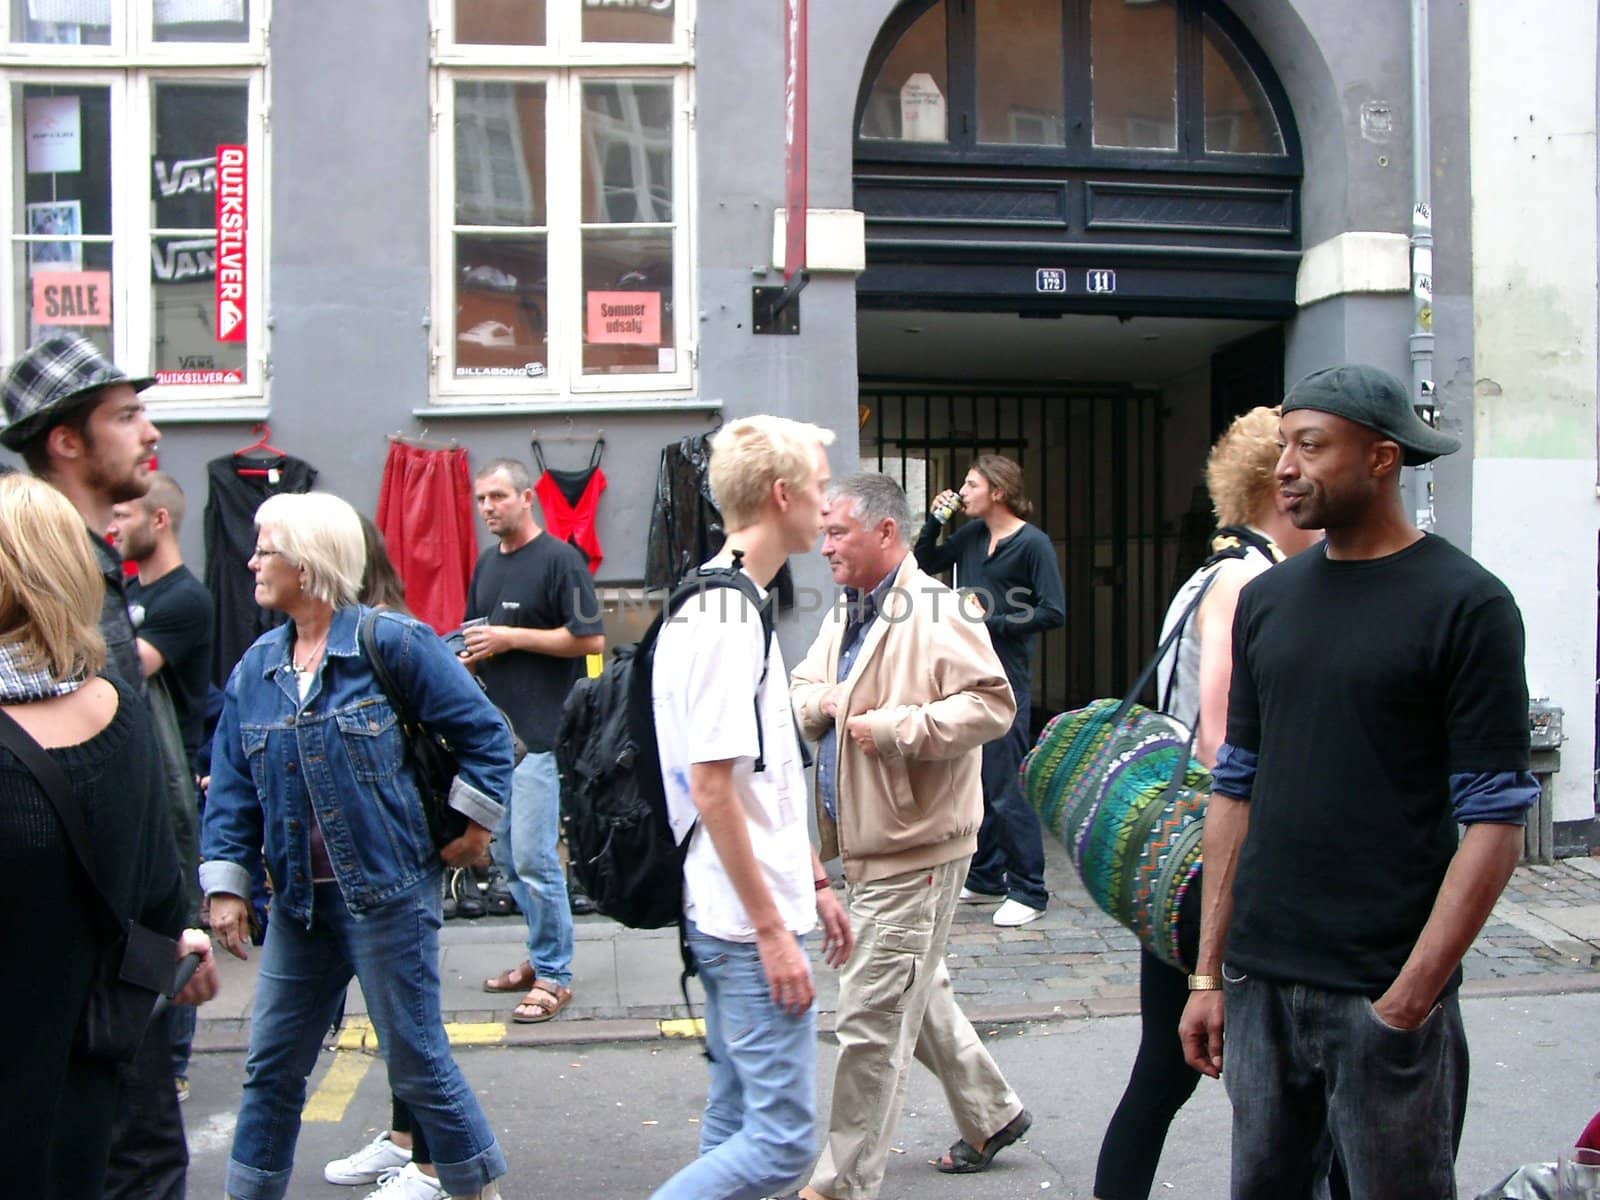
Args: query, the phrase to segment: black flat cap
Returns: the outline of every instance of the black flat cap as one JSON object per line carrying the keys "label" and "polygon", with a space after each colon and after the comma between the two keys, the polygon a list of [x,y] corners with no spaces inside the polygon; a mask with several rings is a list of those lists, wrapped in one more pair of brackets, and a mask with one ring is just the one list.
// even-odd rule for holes
{"label": "black flat cap", "polygon": [[1395,375],[1367,364],[1347,364],[1311,372],[1293,385],[1282,402],[1282,413],[1303,409],[1321,411],[1342,417],[1373,430],[1402,447],[1404,466],[1418,466],[1461,449],[1459,439],[1429,427],[1413,410],[1406,386]]}

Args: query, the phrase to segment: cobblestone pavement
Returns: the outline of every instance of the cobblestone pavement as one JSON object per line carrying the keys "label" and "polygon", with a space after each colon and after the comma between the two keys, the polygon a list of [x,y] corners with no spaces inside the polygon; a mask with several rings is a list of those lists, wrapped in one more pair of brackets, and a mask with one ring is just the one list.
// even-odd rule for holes
{"label": "cobblestone pavement", "polygon": [[[455,1040],[499,1042],[607,1041],[657,1037],[671,1028],[660,1023],[684,1016],[676,931],[631,931],[597,916],[575,921],[574,999],[558,1021],[534,1026],[507,1025],[516,997],[487,995],[481,980],[521,961],[523,926],[519,917],[448,922],[442,934],[441,1000]],[[1136,939],[1089,901],[1063,848],[1047,841],[1047,880],[1053,893],[1047,915],[1020,929],[996,929],[988,905],[961,905],[949,942],[948,961],[956,992],[974,1022],[995,1024],[1137,1013],[1139,954]],[[1600,990],[1600,857],[1520,867],[1465,960],[1464,995],[1502,996]],[[240,1046],[247,1033],[257,957],[243,965],[223,956],[224,993],[201,1011],[200,1046],[219,1050]],[[815,971],[822,1028],[830,1028],[837,992],[837,973],[817,961]],[[365,1012],[358,988],[353,987],[348,1010],[355,1019]]]}

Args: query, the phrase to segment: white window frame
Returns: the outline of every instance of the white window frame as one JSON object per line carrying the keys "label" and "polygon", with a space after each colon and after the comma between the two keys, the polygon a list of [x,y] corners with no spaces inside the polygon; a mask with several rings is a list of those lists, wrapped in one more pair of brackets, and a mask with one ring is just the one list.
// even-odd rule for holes
{"label": "white window frame", "polygon": [[[140,23],[133,40],[140,43],[127,52],[129,11],[151,12],[146,0],[119,0],[114,4],[111,47],[10,44],[10,0],[0,0],[0,135],[5,158],[0,174],[0,297],[19,297],[13,226],[21,181],[15,154],[22,114],[10,110],[13,85],[48,84],[109,88],[113,315],[112,358],[134,377],[153,375],[154,286],[150,257],[153,223],[150,167],[154,138],[151,121],[154,88],[161,83],[244,82],[248,87],[247,291],[245,383],[237,385],[154,385],[142,394],[154,412],[164,420],[235,416],[262,410],[268,397],[270,370],[267,317],[270,147],[266,55],[269,0],[251,0],[251,43],[156,43]],[[27,347],[18,344],[14,314],[0,322],[0,360],[10,360]]]}
{"label": "white window frame", "polygon": [[[693,0],[676,0],[678,24],[673,44],[580,44],[581,0],[550,0],[546,47],[460,45],[453,41],[454,0],[434,0],[434,143],[431,208],[434,233],[434,292],[430,363],[430,404],[435,408],[510,408],[535,411],[607,406],[632,401],[693,404],[698,352],[694,265]],[[544,84],[546,117],[544,226],[547,256],[546,372],[540,377],[456,377],[455,83],[464,81]],[[582,221],[582,87],[587,81],[659,80],[673,84],[672,209],[673,294],[672,341],[677,360],[673,371],[584,375],[583,366],[582,232],[607,224]]]}

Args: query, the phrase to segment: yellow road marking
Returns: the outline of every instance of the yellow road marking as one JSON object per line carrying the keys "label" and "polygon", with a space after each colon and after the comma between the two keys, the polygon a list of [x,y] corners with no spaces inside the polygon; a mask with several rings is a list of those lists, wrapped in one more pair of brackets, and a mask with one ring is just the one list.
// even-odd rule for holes
{"label": "yellow road marking", "polygon": [[700,1038],[705,1036],[705,1026],[703,1018],[658,1020],[658,1030],[661,1036],[671,1038]]}
{"label": "yellow road marking", "polygon": [[[505,1040],[508,1026],[503,1022],[486,1022],[482,1023],[446,1023],[444,1027],[448,1042],[453,1046],[475,1046],[499,1044]],[[378,1038],[370,1021],[359,1017],[346,1020],[340,1031],[336,1045],[339,1050],[361,1050],[377,1052],[379,1048]]]}
{"label": "yellow road marking", "polygon": [[347,1107],[375,1059],[370,1054],[341,1049],[335,1052],[331,1063],[321,1083],[305,1104],[302,1114],[302,1122],[336,1123],[342,1120]]}

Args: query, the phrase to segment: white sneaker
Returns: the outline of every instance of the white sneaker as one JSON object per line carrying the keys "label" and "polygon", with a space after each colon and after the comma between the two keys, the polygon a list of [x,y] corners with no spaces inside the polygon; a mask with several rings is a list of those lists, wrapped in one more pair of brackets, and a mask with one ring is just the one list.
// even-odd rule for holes
{"label": "white sneaker", "polygon": [[407,1163],[404,1167],[386,1171],[378,1188],[369,1194],[366,1200],[450,1200],[447,1194],[438,1180],[423,1173],[415,1163]]}
{"label": "white sneaker", "polygon": [[373,1141],[348,1157],[331,1161],[324,1167],[324,1177],[327,1182],[340,1185],[357,1185],[378,1182],[385,1173],[397,1170],[411,1163],[412,1153],[410,1149],[396,1146],[391,1139],[390,1132],[386,1130],[378,1135]]}
{"label": "white sneaker", "polygon": [[1033,908],[1008,898],[997,909],[993,917],[993,924],[1000,927],[1017,927],[1025,925],[1043,916],[1044,910]]}
{"label": "white sneaker", "polygon": [[959,901],[966,903],[995,903],[1007,899],[1003,894],[994,894],[978,892],[963,886],[959,893]]}

